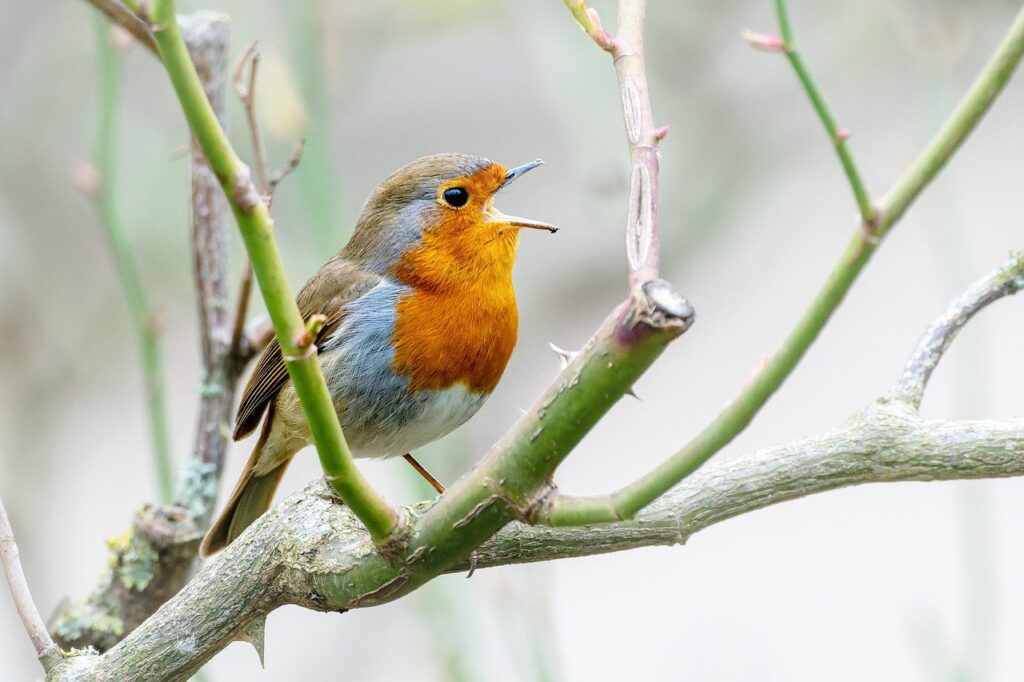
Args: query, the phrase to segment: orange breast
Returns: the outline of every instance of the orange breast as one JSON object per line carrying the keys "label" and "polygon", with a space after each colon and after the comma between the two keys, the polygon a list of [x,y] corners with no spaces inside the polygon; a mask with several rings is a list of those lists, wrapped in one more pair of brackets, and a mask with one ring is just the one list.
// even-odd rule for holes
{"label": "orange breast", "polygon": [[413,389],[444,389],[461,382],[474,392],[489,393],[494,389],[506,366],[517,340],[518,316],[511,275],[518,240],[516,231],[499,232],[497,227],[476,221],[464,213],[424,233],[421,246],[404,254],[391,273],[413,289],[399,300],[393,337],[394,353],[393,370],[410,378]]}
{"label": "orange breast", "polygon": [[518,315],[513,293],[510,286],[508,291],[482,299],[450,292],[435,292],[416,290],[399,300],[393,341],[395,350],[393,368],[397,373],[410,378],[410,389],[444,389],[461,382],[474,392],[491,393],[501,377],[516,343]]}

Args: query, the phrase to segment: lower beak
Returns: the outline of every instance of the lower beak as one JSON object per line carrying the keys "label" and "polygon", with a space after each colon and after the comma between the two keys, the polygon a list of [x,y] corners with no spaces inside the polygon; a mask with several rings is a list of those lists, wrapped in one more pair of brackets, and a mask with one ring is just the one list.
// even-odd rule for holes
{"label": "lower beak", "polygon": [[552,225],[542,222],[529,219],[506,215],[501,212],[492,205],[485,211],[488,221],[505,224],[520,228],[525,228],[545,230],[555,234],[559,229]]}

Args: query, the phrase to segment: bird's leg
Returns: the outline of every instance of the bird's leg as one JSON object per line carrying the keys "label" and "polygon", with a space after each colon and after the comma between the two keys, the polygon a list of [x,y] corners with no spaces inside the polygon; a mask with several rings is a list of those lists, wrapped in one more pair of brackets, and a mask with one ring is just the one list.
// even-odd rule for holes
{"label": "bird's leg", "polygon": [[403,457],[439,494],[443,494],[446,488],[434,477],[409,453],[406,453]]}

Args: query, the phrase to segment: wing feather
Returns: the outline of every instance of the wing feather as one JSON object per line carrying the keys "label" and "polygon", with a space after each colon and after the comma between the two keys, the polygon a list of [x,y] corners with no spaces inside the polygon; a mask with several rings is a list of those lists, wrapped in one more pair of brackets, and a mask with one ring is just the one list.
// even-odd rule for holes
{"label": "wing feather", "polygon": [[[382,280],[378,275],[369,273],[348,261],[336,257],[327,263],[303,288],[297,297],[297,304],[304,321],[318,312],[328,318],[318,335],[316,341],[319,346],[337,330],[344,316],[345,304],[360,297]],[[274,338],[261,355],[243,392],[236,416],[233,438],[238,441],[253,431],[260,422],[268,406],[289,380],[279,343]]]}

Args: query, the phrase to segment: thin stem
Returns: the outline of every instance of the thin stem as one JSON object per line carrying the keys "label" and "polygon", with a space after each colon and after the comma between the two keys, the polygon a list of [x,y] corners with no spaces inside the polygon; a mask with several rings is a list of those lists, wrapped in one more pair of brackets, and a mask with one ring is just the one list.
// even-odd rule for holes
{"label": "thin stem", "polygon": [[1022,7],[1005,37],[974,83],[921,156],[899,180],[883,202],[873,225],[859,227],[813,301],[783,343],[764,368],[735,399],[703,430],[681,450],[635,482],[610,495],[591,498],[563,498],[541,510],[536,520],[558,525],[607,522],[631,517],[697,469],[741,432],[791,373],[842,301],[883,237],[945,164],[978,123],[1015,71],[1024,53],[1024,11]]}
{"label": "thin stem", "polygon": [[25,629],[45,670],[50,671],[61,659],[60,650],[50,636],[30,592],[19,557],[19,552],[6,510],[0,497],[0,561],[15,607]]}
{"label": "thin stem", "polygon": [[117,116],[119,61],[109,39],[110,29],[107,21],[100,18],[96,21],[98,37],[98,117],[97,166],[100,182],[96,200],[100,218],[113,254],[120,283],[137,338],[144,382],[154,461],[161,501],[166,504],[173,501],[175,484],[164,387],[162,361],[157,325],[146,296],[139,267],[131,247],[118,205],[116,169]]}
{"label": "thin stem", "polygon": [[152,5],[151,23],[159,52],[192,131],[219,179],[231,205],[278,339],[292,383],[305,413],[326,477],[345,503],[350,506],[378,543],[387,542],[399,526],[399,516],[371,486],[356,467],[338,421],[314,348],[301,349],[305,325],[295,302],[273,234],[273,225],[266,204],[253,186],[247,169],[233,150],[204,93],[175,19],[175,3],[171,0],[155,0]]}
{"label": "thin stem", "polygon": [[872,225],[876,212],[848,147],[848,133],[840,128],[836,118],[810,74],[794,42],[785,0],[774,0],[779,27],[783,43],[783,50],[828,135],[842,166],[862,219],[866,225]]}

